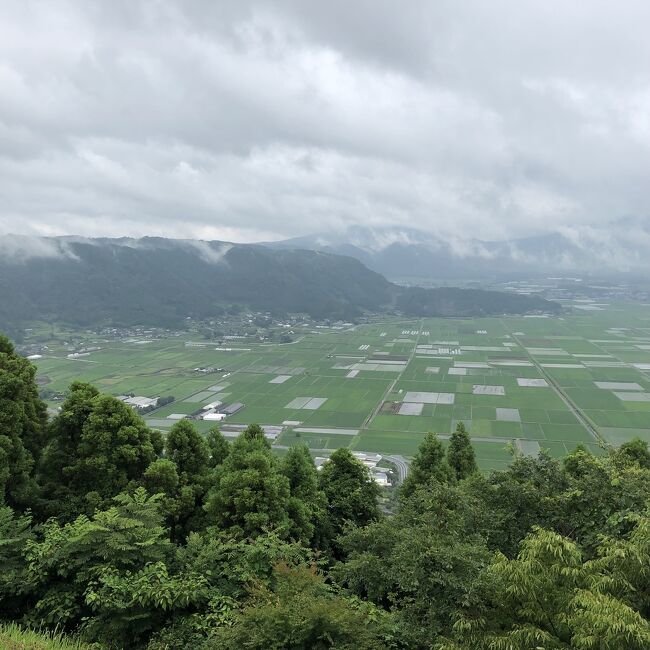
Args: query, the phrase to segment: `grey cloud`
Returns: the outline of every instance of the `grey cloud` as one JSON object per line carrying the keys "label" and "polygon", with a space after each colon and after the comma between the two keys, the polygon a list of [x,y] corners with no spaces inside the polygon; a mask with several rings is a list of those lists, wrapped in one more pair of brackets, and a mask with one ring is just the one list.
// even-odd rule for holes
{"label": "grey cloud", "polygon": [[650,218],[650,43],[646,35],[650,6],[640,0],[569,3],[553,0],[525,2],[377,1],[310,3],[301,1],[133,2],[127,0],[53,3],[12,1],[0,5],[0,231],[34,235],[147,236],[253,241],[340,230],[355,224],[402,233],[414,227],[446,240],[458,254],[490,255],[467,240],[496,240],[559,231],[570,233],[577,246],[594,245],[623,261],[626,242],[599,242],[612,220],[628,214],[645,224]]}

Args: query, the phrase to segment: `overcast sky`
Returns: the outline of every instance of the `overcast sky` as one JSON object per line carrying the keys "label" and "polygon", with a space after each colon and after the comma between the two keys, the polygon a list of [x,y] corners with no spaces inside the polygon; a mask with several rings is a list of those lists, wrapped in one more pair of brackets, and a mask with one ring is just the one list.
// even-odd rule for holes
{"label": "overcast sky", "polygon": [[510,238],[570,228],[606,234],[611,222],[624,219],[645,231],[650,215],[650,7],[648,0],[508,0],[397,0],[196,1],[59,1],[3,0],[0,4],[0,232],[108,236],[156,235],[250,241],[332,231],[353,225],[412,227],[449,237]]}

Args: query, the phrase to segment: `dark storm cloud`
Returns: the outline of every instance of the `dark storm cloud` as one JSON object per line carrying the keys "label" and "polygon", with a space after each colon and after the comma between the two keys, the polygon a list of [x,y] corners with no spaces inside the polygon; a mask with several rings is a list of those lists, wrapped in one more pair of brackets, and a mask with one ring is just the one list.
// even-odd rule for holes
{"label": "dark storm cloud", "polygon": [[4,2],[0,7],[0,231],[25,234],[152,235],[251,240],[326,231],[351,224],[416,227],[456,241],[468,237],[495,239],[562,230],[580,241],[606,238],[611,221],[625,217],[643,234],[650,212],[650,43],[646,36],[650,7],[646,2],[391,2],[384,1],[333,2],[151,2]]}

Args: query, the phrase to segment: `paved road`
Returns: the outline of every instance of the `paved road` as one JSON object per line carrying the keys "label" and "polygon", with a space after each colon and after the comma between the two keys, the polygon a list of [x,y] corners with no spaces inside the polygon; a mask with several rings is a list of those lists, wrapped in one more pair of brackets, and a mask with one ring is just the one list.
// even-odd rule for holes
{"label": "paved road", "polygon": [[408,462],[403,456],[399,455],[388,455],[383,458],[394,463],[397,469],[398,477],[398,484],[402,483],[406,477],[408,473]]}
{"label": "paved road", "polygon": [[513,340],[521,347],[523,351],[560,398],[573,413],[581,424],[594,439],[598,444],[607,444],[602,438],[590,421],[579,408],[575,405],[571,399],[554,379],[526,349],[519,338],[508,328],[505,325],[502,321],[506,329],[510,334]]}
{"label": "paved road", "polygon": [[387,398],[393,390],[400,378],[414,357],[421,335],[423,320],[420,320],[418,328],[418,334],[415,343],[406,363],[404,367],[397,376],[391,383],[380,400],[375,408],[363,423],[361,429],[368,429],[371,423],[378,414]]}

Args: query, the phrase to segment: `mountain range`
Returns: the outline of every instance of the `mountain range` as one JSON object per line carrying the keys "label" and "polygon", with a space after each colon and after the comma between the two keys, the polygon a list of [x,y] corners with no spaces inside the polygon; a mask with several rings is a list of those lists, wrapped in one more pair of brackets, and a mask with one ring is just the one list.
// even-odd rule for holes
{"label": "mountain range", "polygon": [[510,293],[452,288],[428,289],[398,286],[351,256],[290,247],[154,238],[130,239],[96,239],[5,236],[0,239],[0,327],[7,328],[35,320],[49,320],[83,326],[108,324],[128,326],[138,324],[176,326],[188,317],[200,319],[212,317],[235,305],[276,314],[305,313],[316,319],[352,319],[364,313],[394,312],[412,316],[468,316],[539,311],[556,312],[560,306],[536,296],[527,296]]}
{"label": "mountain range", "polygon": [[605,231],[579,231],[564,233],[558,232],[532,237],[499,241],[484,241],[476,239],[445,239],[415,229],[399,228],[372,228],[353,226],[341,232],[324,233],[267,243],[269,247],[287,249],[299,248],[322,251],[354,257],[371,269],[381,273],[391,280],[412,280],[423,279],[435,281],[463,280],[496,281],[557,275],[576,274],[601,277],[605,274],[609,277],[633,274],[647,276],[650,266],[646,251],[650,240],[650,232],[645,224],[620,220]]}

